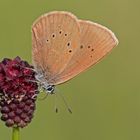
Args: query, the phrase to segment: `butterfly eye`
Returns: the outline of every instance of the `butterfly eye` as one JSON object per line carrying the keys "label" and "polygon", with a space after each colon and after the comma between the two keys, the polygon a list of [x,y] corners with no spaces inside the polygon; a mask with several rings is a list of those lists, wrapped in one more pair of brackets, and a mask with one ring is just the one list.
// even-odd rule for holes
{"label": "butterfly eye", "polygon": [[94,51],[94,49],[91,49],[91,51]]}
{"label": "butterfly eye", "polygon": [[73,50],[69,50],[69,53],[73,52],[71,51]]}
{"label": "butterfly eye", "polygon": [[65,35],[66,36],[67,36],[66,32]]}

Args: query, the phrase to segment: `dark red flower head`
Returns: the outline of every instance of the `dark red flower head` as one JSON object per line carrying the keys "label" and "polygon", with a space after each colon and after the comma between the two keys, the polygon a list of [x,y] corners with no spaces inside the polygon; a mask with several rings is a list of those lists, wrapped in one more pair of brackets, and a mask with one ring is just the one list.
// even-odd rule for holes
{"label": "dark red flower head", "polygon": [[20,57],[17,57],[13,60],[6,58],[2,60],[4,61],[0,62],[0,107],[2,115],[1,118],[5,122],[7,126],[11,127],[15,126],[24,127],[30,122],[33,116],[33,111],[34,113],[35,107],[36,96],[38,93],[38,86],[35,79],[35,73],[33,69],[33,66],[29,65],[26,61],[21,60]]}

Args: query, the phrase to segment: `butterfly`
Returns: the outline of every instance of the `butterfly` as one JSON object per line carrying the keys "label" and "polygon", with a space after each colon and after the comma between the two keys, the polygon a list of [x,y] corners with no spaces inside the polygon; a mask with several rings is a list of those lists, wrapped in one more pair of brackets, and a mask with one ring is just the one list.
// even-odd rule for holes
{"label": "butterfly", "polygon": [[46,92],[50,94],[54,94],[55,88],[56,85],[61,84],[68,81],[98,62],[112,50],[119,43],[113,32],[107,28],[99,24],[90,21],[82,20],[78,19],[76,16],[71,13],[63,11],[54,11],[48,13],[41,16],[33,23],[32,28],[32,58],[34,67],[36,72],[36,79],[40,82],[41,86]]}

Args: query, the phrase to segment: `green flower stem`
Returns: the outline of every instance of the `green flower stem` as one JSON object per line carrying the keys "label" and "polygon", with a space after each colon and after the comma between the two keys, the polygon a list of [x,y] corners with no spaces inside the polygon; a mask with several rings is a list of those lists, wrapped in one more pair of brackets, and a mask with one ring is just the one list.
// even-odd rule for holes
{"label": "green flower stem", "polygon": [[13,127],[12,136],[12,140],[19,140],[19,134],[20,130],[19,132],[19,127]]}

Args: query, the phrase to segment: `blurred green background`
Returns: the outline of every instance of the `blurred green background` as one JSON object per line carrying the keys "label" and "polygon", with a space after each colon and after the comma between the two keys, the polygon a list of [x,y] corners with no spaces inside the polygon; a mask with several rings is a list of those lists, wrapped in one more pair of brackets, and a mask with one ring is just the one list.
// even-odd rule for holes
{"label": "blurred green background", "polygon": [[[21,140],[36,140],[40,139],[53,140],[140,140],[140,62],[139,64],[140,56],[140,0],[62,0],[4,0],[0,0],[0,59],[7,57],[13,58],[18,55],[31,63],[31,26],[34,20],[40,15],[53,10],[65,10],[73,13],[82,19],[89,19],[109,27],[115,33],[119,40],[119,45],[113,50],[111,54],[93,68],[83,73],[67,83],[60,86],[59,87],[60,92],[65,96],[73,111],[72,115],[67,112],[61,100],[58,100],[59,113],[57,115],[54,110],[54,96],[50,97],[46,100],[37,102],[37,109],[35,113],[35,116],[31,124],[26,128],[21,131]],[[0,140],[7,140],[11,139],[11,129],[6,128],[1,120],[0,125]]]}

